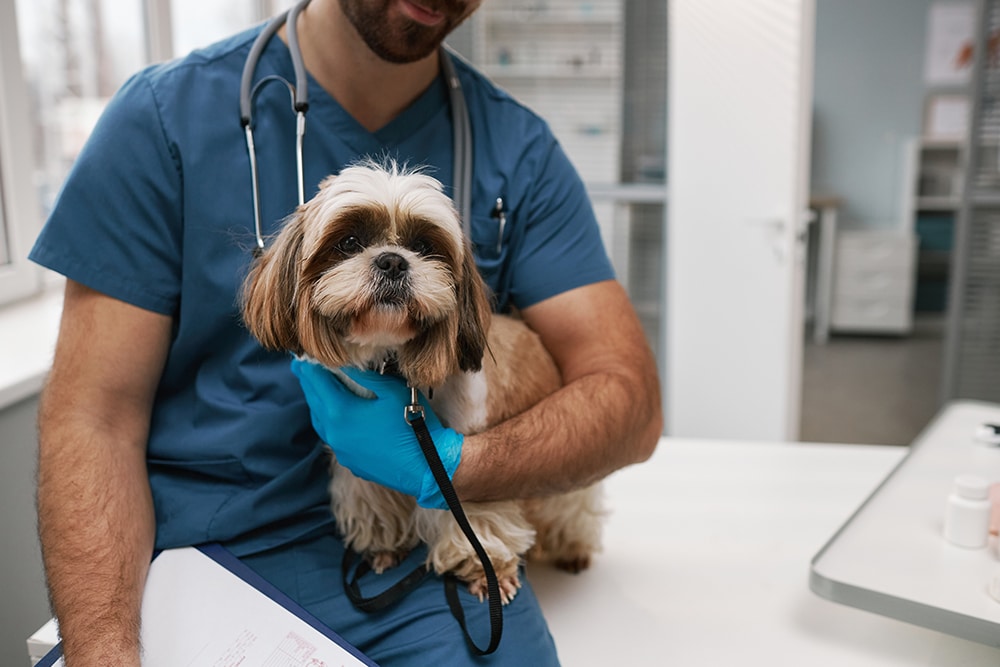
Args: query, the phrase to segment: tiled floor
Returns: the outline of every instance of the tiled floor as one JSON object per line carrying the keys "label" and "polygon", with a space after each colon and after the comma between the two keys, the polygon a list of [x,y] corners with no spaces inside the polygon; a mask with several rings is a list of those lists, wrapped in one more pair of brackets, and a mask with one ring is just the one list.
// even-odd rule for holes
{"label": "tiled floor", "polygon": [[935,316],[922,316],[917,318],[913,334],[903,337],[833,336],[826,345],[818,346],[807,340],[803,363],[801,441],[909,445],[938,410],[943,353],[943,319]]}

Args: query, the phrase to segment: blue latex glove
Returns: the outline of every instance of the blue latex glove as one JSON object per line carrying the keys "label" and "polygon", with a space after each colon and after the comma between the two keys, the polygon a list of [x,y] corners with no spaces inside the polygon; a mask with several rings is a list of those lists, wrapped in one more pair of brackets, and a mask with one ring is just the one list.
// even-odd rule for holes
{"label": "blue latex glove", "polygon": [[[422,452],[412,427],[404,418],[404,407],[410,403],[410,390],[402,379],[369,371],[344,368],[339,370],[364,389],[368,390],[372,397],[362,397],[347,387],[337,376],[318,364],[296,358],[291,363],[292,372],[298,377],[311,412],[312,424],[320,438],[330,446],[339,462],[357,476],[415,497],[422,507],[447,510],[447,505]],[[442,425],[421,395],[420,400],[424,408],[424,419],[449,478],[453,477],[460,461],[464,435]]]}

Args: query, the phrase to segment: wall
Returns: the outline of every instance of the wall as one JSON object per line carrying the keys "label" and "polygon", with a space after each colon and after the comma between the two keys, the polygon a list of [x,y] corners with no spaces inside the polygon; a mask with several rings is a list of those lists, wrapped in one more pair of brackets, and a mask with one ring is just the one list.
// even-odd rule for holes
{"label": "wall", "polygon": [[817,0],[815,59],[812,191],[843,197],[841,220],[852,226],[886,228],[903,224],[902,193],[904,174],[904,142],[921,132],[924,94],[923,71],[927,13],[932,0]]}
{"label": "wall", "polygon": [[37,410],[37,398],[30,398],[0,409],[0,536],[0,642],[0,665],[15,667],[29,664],[25,640],[50,618],[36,533],[34,495],[36,460],[36,441],[35,417]]}

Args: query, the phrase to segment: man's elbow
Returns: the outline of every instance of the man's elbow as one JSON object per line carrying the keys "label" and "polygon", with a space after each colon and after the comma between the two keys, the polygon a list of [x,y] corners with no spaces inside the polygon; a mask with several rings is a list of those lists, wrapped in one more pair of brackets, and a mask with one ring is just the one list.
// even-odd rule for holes
{"label": "man's elbow", "polygon": [[647,461],[655,451],[663,433],[663,415],[661,403],[658,394],[655,401],[649,408],[649,414],[637,437],[637,441],[635,449],[636,463],[641,463]]}
{"label": "man's elbow", "polygon": [[630,385],[643,387],[642,396],[645,400],[636,400],[632,403],[634,410],[631,416],[632,432],[631,463],[641,463],[648,460],[654,453],[663,433],[664,420],[660,388],[658,378],[655,374],[643,373],[643,376]]}

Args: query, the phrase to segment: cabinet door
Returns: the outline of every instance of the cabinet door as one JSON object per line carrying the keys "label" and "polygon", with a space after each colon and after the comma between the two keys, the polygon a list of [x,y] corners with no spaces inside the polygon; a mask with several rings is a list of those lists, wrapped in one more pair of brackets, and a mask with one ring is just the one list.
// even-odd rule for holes
{"label": "cabinet door", "polygon": [[807,208],[814,7],[814,0],[671,0],[669,33],[668,214],[667,420],[670,435],[793,441],[798,435],[803,327],[803,250],[799,239]]}

